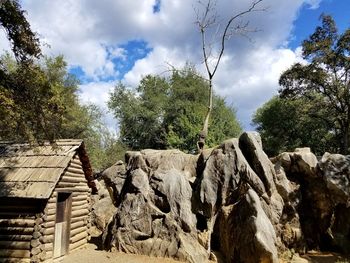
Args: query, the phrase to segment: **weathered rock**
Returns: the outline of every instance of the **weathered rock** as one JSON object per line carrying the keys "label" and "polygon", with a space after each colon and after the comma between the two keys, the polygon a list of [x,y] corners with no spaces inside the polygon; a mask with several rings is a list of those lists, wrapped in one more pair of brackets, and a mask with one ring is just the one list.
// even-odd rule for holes
{"label": "weathered rock", "polygon": [[[205,262],[211,254],[211,239],[214,234],[214,246],[232,259],[227,262],[238,260],[245,262],[277,262],[276,234],[271,222],[264,209],[271,215],[276,208],[273,194],[269,195],[263,182],[250,166],[240,149],[238,139],[232,139],[213,149],[205,150],[200,156],[185,154],[177,150],[158,151],[154,150],[144,150],[140,152],[130,152],[126,154],[127,166],[124,184],[119,192],[118,201],[118,210],[105,235],[105,245],[109,248],[131,253],[170,257],[191,262]],[[236,224],[225,230],[221,229],[217,235],[212,232],[218,215],[223,225],[228,225],[233,219]],[[246,220],[240,221],[241,213],[237,214],[232,209],[232,218],[223,216],[223,212],[231,207],[235,207],[245,213]],[[233,257],[229,249],[224,248],[225,238],[232,238],[236,244]],[[274,189],[274,193],[279,197],[272,177],[270,189]],[[221,235],[222,239],[216,243],[215,238]],[[253,259],[248,251],[255,250]],[[247,248],[248,240],[253,240]],[[258,142],[255,147],[261,148]],[[240,230],[248,226],[247,230]],[[279,202],[283,204],[281,197]]]}
{"label": "weathered rock", "polygon": [[350,201],[350,156],[346,156],[338,154],[325,153],[319,163],[318,166],[320,173],[323,177],[328,191],[328,195],[332,202],[332,215],[329,226],[327,230],[328,238],[329,246],[337,251],[345,253],[350,253],[350,207],[349,209]]}
{"label": "weathered rock", "polygon": [[111,245],[121,251],[138,254],[145,254],[154,256],[171,257],[191,262],[205,262],[208,257],[207,251],[198,241],[196,229],[196,217],[191,211],[192,190],[189,179],[195,175],[196,159],[193,155],[188,155],[176,150],[161,151],[147,150],[139,152],[128,152],[128,169],[121,195],[121,201],[112,226],[113,237],[107,237],[106,241],[111,240]]}
{"label": "weathered rock", "polygon": [[125,180],[126,174],[126,170],[125,165],[122,161],[118,161],[113,165],[102,172],[101,175],[112,200],[113,204],[117,206],[121,192]]}
{"label": "weathered rock", "polygon": [[[104,172],[103,177],[109,189],[117,209],[104,234],[105,248],[132,253],[174,258],[189,262],[204,262],[215,257],[212,250],[218,250],[227,262],[278,262],[277,249],[281,252],[287,248],[292,248],[296,251],[302,251],[306,249],[325,248],[346,252],[350,252],[350,243],[349,239],[350,227],[349,189],[350,185],[350,157],[325,155],[319,164],[309,148],[300,148],[294,152],[284,153],[270,160],[263,151],[259,135],[255,133],[245,133],[238,139],[231,139],[212,149],[206,149],[199,155],[190,155],[177,150],[147,150],[126,153],[126,166],[120,162]],[[106,222],[107,218],[100,221]]]}
{"label": "weathered rock", "polygon": [[293,166],[294,170],[294,171],[291,172],[296,172],[304,174],[307,176],[315,176],[316,174],[316,168],[318,161],[316,156],[311,152],[310,148],[306,147],[304,148],[296,148],[292,158],[294,163],[296,163],[297,164]]}
{"label": "weathered rock", "polygon": [[[349,203],[350,185],[350,157],[337,154],[333,154],[325,153],[320,162],[317,162],[317,158],[311,153],[309,148],[303,148],[291,153],[284,153],[275,159],[276,164],[284,165],[289,179],[293,181],[298,187],[295,196],[301,196],[289,208],[289,212],[293,211],[294,217],[292,220],[284,220],[283,227],[282,236],[285,242],[294,247],[298,247],[297,242],[293,242],[295,237],[302,236],[299,241],[305,240],[306,249],[317,249],[334,250],[346,253],[350,253],[350,220],[348,219],[350,214]],[[300,236],[299,231],[296,223],[298,218],[302,232]],[[293,200],[292,194],[288,200]],[[288,223],[293,222],[294,226]]]}
{"label": "weathered rock", "polygon": [[[221,146],[203,153],[200,159],[205,165],[201,165],[195,185],[195,189],[194,193],[196,202],[194,207],[197,214],[197,218],[201,220],[203,229],[199,229],[204,233],[213,232],[212,242],[209,237],[207,248],[210,249],[212,247],[220,250],[228,262],[277,262],[277,251],[276,246],[277,240],[275,232],[271,222],[262,208],[261,202],[264,202],[266,211],[271,215],[275,212],[272,204],[274,201],[268,196],[263,182],[250,166],[240,149],[238,139],[232,139],[224,142]],[[276,189],[272,180],[271,184],[271,189]],[[278,204],[283,204],[282,198],[280,199]],[[255,147],[260,148],[259,143]],[[254,250],[254,256],[251,255]]]}
{"label": "weathered rock", "polygon": [[113,204],[108,191],[103,182],[97,181],[96,179],[95,183],[98,190],[98,195],[93,195],[92,198],[92,216],[93,228],[94,236],[99,236],[105,230],[108,223],[115,214],[117,209],[116,208]]}
{"label": "weathered rock", "polygon": [[220,233],[220,239],[222,251],[225,256],[227,262],[245,262],[249,263],[266,262],[278,262],[276,243],[276,235],[273,227],[269,219],[262,208],[260,200],[257,194],[253,190],[249,188],[238,203],[223,207],[218,219],[218,226]]}
{"label": "weathered rock", "polygon": [[347,205],[345,206],[350,206],[350,156],[346,156],[338,154],[325,153],[319,163],[319,168],[321,172],[332,197],[333,201],[337,204],[341,203]]}
{"label": "weathered rock", "polygon": [[[239,141],[239,145],[242,152],[247,160],[249,164],[257,175],[264,183],[265,188],[267,192],[270,197],[267,202],[266,198],[262,203],[265,212],[271,221],[274,226],[276,231],[279,232],[280,227],[279,224],[280,218],[282,214],[284,203],[279,191],[288,196],[289,186],[286,182],[286,185],[284,189],[280,181],[284,179],[282,174],[279,175],[279,181],[277,178],[276,172],[274,166],[268,157],[264,152],[262,148],[261,141],[259,134],[255,133],[245,133],[240,136]],[[279,188],[276,187],[276,182],[280,183],[278,184]]]}
{"label": "weathered rock", "polygon": [[250,165],[255,172],[263,182],[267,192],[271,197],[272,192],[276,190],[274,179],[276,177],[274,167],[267,155],[263,152],[261,143],[261,139],[257,139],[259,135],[255,133],[248,133],[244,132],[239,138],[239,146],[243,154]]}

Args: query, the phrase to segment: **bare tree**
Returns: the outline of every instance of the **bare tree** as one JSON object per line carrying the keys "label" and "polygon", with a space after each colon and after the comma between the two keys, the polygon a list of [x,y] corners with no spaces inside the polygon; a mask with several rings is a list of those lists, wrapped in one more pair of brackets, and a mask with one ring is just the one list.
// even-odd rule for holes
{"label": "bare tree", "polygon": [[[263,11],[266,9],[259,7],[263,0],[253,0],[247,9],[231,16],[222,27],[219,21],[219,17],[216,11],[216,0],[207,0],[205,3],[200,0],[198,2],[201,10],[196,10],[197,16],[196,23],[200,31],[202,48],[202,53],[207,74],[209,86],[209,96],[207,113],[203,124],[203,128],[199,134],[199,139],[197,143],[198,151],[201,152],[204,148],[206,138],[208,134],[209,119],[210,117],[213,105],[213,84],[212,82],[215,75],[225,50],[225,43],[234,35],[240,35],[249,38],[249,33],[258,31],[254,28],[250,28],[249,21],[242,21],[243,17],[249,13]],[[216,27],[216,32],[214,36],[214,39],[219,41],[216,56],[213,52],[213,48],[216,44],[212,42],[208,44],[207,37],[206,39],[209,29]]]}

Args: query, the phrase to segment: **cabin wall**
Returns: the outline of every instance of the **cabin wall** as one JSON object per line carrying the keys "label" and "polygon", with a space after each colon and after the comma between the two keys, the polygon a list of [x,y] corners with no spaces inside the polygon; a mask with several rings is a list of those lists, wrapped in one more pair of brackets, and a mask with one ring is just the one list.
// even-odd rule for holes
{"label": "cabin wall", "polygon": [[0,198],[0,262],[30,262],[31,258],[37,258],[39,253],[36,245],[41,234],[38,229],[41,222],[39,219],[42,211],[45,204],[43,200],[36,199],[14,198]]}
{"label": "cabin wall", "polygon": [[82,166],[78,155],[76,154],[61,177],[52,194],[44,211],[43,219],[43,223],[41,226],[42,236],[41,241],[42,245],[42,252],[45,252],[45,259],[52,259],[54,254],[55,231],[55,227],[57,211],[57,197],[60,192],[67,193],[71,193],[71,205],[70,222],[69,252],[86,244],[89,238],[91,202],[91,198],[90,195],[91,191],[87,184]]}

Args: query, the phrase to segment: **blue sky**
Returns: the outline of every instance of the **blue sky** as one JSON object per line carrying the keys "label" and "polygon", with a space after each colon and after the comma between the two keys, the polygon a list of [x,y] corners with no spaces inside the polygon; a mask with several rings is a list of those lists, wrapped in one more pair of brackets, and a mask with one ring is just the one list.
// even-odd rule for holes
{"label": "blue sky", "polygon": [[[69,65],[70,71],[81,79],[80,98],[83,103],[96,103],[106,112],[106,124],[113,130],[118,130],[112,115],[108,113],[106,103],[111,90],[120,81],[132,88],[137,86],[141,78],[147,74],[161,74],[169,69],[169,64],[178,67],[183,67],[187,61],[195,65],[198,71],[205,75],[205,69],[202,62],[199,34],[194,22],[196,17],[194,10],[199,8],[196,0],[106,0],[102,1],[90,0],[21,0],[22,6],[27,12],[29,21],[32,27],[40,36],[44,52],[48,55],[63,54]],[[316,26],[320,24],[319,17],[321,13],[332,14],[341,32],[350,26],[350,0],[263,0],[261,7],[268,7],[267,11],[251,14],[244,18],[253,27],[262,30],[251,35],[252,42],[236,35],[228,41],[224,56],[214,80],[214,91],[224,97],[227,103],[237,109],[237,115],[245,130],[255,129],[251,125],[251,118],[256,109],[277,93],[279,75],[294,63],[302,61],[300,43],[312,33]],[[232,0],[217,0],[217,11],[221,21],[225,21],[233,14],[246,9],[252,1]],[[9,49],[4,33],[0,31],[0,51]]]}
{"label": "blue sky", "polygon": [[320,23],[319,19],[322,13],[332,16],[336,22],[339,30],[341,32],[350,27],[350,0],[325,0],[320,3],[318,8],[314,9],[310,9],[307,5],[303,5],[299,13],[298,17],[294,23],[294,29],[292,32],[293,38],[289,45],[293,49],[297,48],[302,42],[305,39],[314,32],[314,30]]}

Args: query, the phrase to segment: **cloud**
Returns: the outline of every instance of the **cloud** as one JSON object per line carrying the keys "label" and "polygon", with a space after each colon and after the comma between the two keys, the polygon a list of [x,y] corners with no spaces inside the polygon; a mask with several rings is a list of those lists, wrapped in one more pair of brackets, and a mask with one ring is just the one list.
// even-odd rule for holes
{"label": "cloud", "polygon": [[4,30],[0,30],[0,54],[4,52],[5,51],[9,51],[11,49],[10,44],[7,38]]}
{"label": "cloud", "polygon": [[240,61],[230,57],[226,58],[214,82],[214,86],[218,94],[225,97],[228,104],[234,105],[237,110],[238,119],[242,122],[244,129],[252,130],[251,123],[252,116],[255,110],[274,95],[276,95],[279,88],[278,81],[280,74],[294,63],[302,61],[299,51],[294,52],[290,49],[282,48],[274,49],[266,47],[256,47],[250,54],[250,60]]}
{"label": "cloud", "polygon": [[107,105],[108,99],[109,101],[109,96],[110,92],[114,90],[115,83],[111,81],[101,81],[97,82],[90,82],[86,84],[79,85],[79,95],[80,101],[84,104],[94,104],[98,106],[102,111],[104,115],[103,121],[105,122],[107,126],[110,131],[117,131],[117,122],[109,111]]}
{"label": "cloud", "polygon": [[[202,61],[202,54],[199,31],[195,24],[196,16],[194,11],[197,1],[177,0],[158,1],[154,0],[135,0],[131,1],[119,0],[25,0],[22,7],[28,11],[28,17],[33,29],[39,33],[42,41],[51,46],[43,50],[48,54],[63,54],[71,67],[80,69],[85,73],[83,77],[92,82],[81,85],[81,100],[93,102],[106,108],[105,103],[108,97],[108,92],[117,80],[121,79],[131,86],[136,86],[143,75],[163,73],[168,69],[167,63],[176,67],[181,67],[188,61],[194,63],[200,72],[206,74]],[[214,80],[215,91],[226,98],[227,102],[237,107],[237,113],[246,129],[250,129],[250,117],[257,107],[277,92],[279,74],[296,61],[300,60],[300,50],[289,50],[288,45],[295,20],[301,7],[308,5],[312,8],[317,8],[321,0],[263,0],[261,7],[267,8],[267,12],[254,12],[245,17],[243,21],[248,21],[251,28],[260,30],[250,35],[252,42],[236,35],[227,42],[224,56]],[[229,16],[244,10],[249,6],[250,1],[228,0],[217,1],[217,13],[221,15],[219,21],[226,21]],[[141,43],[140,47],[132,49],[130,43]],[[154,6],[160,3],[159,9],[155,13]]]}
{"label": "cloud", "polygon": [[315,9],[319,8],[319,6],[322,0],[307,0],[306,3],[307,4],[308,4],[310,9]]}

